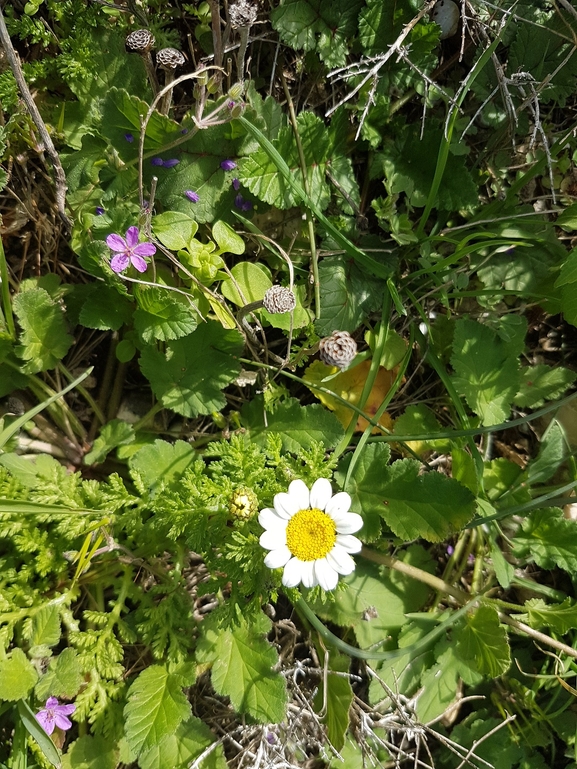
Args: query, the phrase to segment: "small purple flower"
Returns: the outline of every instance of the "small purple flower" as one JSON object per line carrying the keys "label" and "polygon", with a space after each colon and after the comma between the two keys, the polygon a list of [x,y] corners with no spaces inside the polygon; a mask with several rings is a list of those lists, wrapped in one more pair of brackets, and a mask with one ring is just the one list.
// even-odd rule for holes
{"label": "small purple flower", "polygon": [[449,557],[450,556],[454,553],[454,548],[452,545],[448,545],[446,549],[446,553]]}
{"label": "small purple flower", "polygon": [[153,157],[150,162],[151,162],[152,167],[153,166],[159,167],[164,165],[164,161],[159,157]]}
{"label": "small purple flower", "polygon": [[232,186],[235,191],[238,191],[240,187],[240,180],[236,177],[232,179]]}
{"label": "small purple flower", "polygon": [[180,160],[176,158],[171,158],[173,159],[169,159],[162,162],[163,167],[167,168],[171,168],[174,167],[180,163]]}
{"label": "small purple flower", "polygon": [[76,708],[75,704],[59,705],[57,697],[49,697],[46,702],[45,708],[40,710],[36,715],[37,720],[48,735],[51,735],[56,727],[63,730],[69,730],[72,726],[72,722],[66,717],[75,712]]}
{"label": "small purple flower", "polygon": [[242,210],[245,212],[250,211],[252,208],[253,207],[251,202],[246,200],[245,200],[242,205]]}
{"label": "small purple flower", "polygon": [[240,193],[234,198],[234,205],[241,210],[246,212],[252,209],[252,203],[244,199]]}
{"label": "small purple flower", "polygon": [[115,256],[111,258],[110,267],[116,273],[123,272],[131,263],[139,273],[145,272],[147,268],[147,264],[143,257],[146,256],[151,256],[156,252],[156,248],[152,243],[148,242],[139,243],[139,230],[137,226],[132,226],[127,229],[126,238],[116,234],[111,234],[106,238],[106,242],[111,250],[117,252]]}
{"label": "small purple flower", "polygon": [[132,133],[128,132],[129,133],[125,133],[124,136],[125,140],[129,143],[131,143],[134,141],[134,137]]}
{"label": "small purple flower", "polygon": [[236,103],[232,100],[231,100],[227,103],[227,107],[230,111],[231,110],[234,108],[235,104]]}
{"label": "small purple flower", "polygon": [[187,134],[189,129],[187,128],[182,128],[180,132],[181,134],[185,135]]}
{"label": "small purple flower", "polygon": [[270,745],[274,745],[277,741],[276,736],[273,732],[268,732],[266,736],[267,741]]}
{"label": "small purple flower", "polygon": [[190,190],[186,190],[184,193],[185,197],[187,197],[191,202],[195,203],[199,202],[200,198],[200,196],[196,191]]}
{"label": "small purple flower", "polygon": [[105,213],[105,209],[103,207],[99,206],[98,205],[95,209],[95,212],[97,216],[100,216],[104,214]]}
{"label": "small purple flower", "polygon": [[237,166],[236,162],[233,162],[235,161],[229,159],[225,159],[220,163],[220,167],[225,171],[230,171],[234,170]]}

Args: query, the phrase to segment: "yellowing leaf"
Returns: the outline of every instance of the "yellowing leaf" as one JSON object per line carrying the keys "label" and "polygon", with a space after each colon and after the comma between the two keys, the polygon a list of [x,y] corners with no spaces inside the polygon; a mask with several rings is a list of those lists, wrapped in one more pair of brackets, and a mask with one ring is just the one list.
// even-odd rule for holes
{"label": "yellowing leaf", "polygon": [[[327,377],[338,370],[319,361],[313,362],[306,370],[303,376],[305,383],[321,385],[355,406],[359,403],[371,364],[371,360],[367,360],[354,367],[340,373],[326,381]],[[396,376],[396,370],[389,371],[380,367],[363,411],[373,417],[388,393]],[[339,400],[310,386],[314,395],[328,408],[333,411],[345,428],[349,423],[354,412]],[[359,415],[355,427],[355,432],[363,432],[368,424],[368,420]],[[388,429],[392,428],[392,420],[386,411],[380,418],[380,424]],[[379,428],[375,427],[372,432],[378,434]]]}

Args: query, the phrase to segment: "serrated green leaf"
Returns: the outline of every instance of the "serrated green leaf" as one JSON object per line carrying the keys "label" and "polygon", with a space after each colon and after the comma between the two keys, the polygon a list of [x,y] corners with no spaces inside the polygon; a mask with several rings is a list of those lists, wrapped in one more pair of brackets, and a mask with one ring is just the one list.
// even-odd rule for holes
{"label": "serrated green leaf", "polygon": [[134,305],[120,294],[113,288],[99,283],[86,286],[76,286],[75,291],[82,288],[83,304],[79,314],[79,322],[86,327],[101,330],[117,330],[131,319]]}
{"label": "serrated green leaf", "polygon": [[[269,274],[264,267],[253,262],[241,262],[231,267],[231,273],[234,280],[228,278],[222,281],[221,286],[221,291],[224,297],[238,306],[243,306],[249,303],[262,300],[266,292],[272,285],[272,281]],[[238,293],[240,289],[242,296]]]}
{"label": "serrated green leaf", "polygon": [[221,391],[239,375],[241,366],[234,356],[240,355],[244,346],[244,340],[238,331],[223,329],[220,323],[209,321],[202,324],[190,335],[167,343],[165,355],[150,347],[144,348],[140,360],[141,370],[150,382],[153,391],[166,408],[188,417],[220,410],[227,404]]}
{"label": "serrated green leaf", "polygon": [[266,425],[262,398],[256,397],[242,408],[243,424],[250,430],[251,438],[259,445],[265,445],[269,433],[278,433],[282,439],[283,450],[297,453],[302,448],[308,448],[316,441],[322,442],[326,448],[334,447],[343,436],[343,428],[333,414],[317,404],[301,406],[297,400],[292,398],[285,402],[276,405],[274,409],[266,414]]}
{"label": "serrated green leaf", "polygon": [[545,401],[554,400],[562,395],[577,377],[576,373],[566,368],[560,366],[553,368],[543,364],[522,368],[520,372],[521,379],[519,389],[514,398],[514,404],[522,408],[537,408],[543,405]]}
{"label": "serrated green leaf", "polygon": [[50,696],[63,697],[69,699],[75,697],[84,682],[84,671],[78,659],[77,652],[71,648],[65,648],[56,658],[51,660],[48,670],[39,680],[35,688],[35,694],[42,702]]}
{"label": "serrated green leaf", "polygon": [[73,338],[67,333],[64,315],[61,308],[44,289],[35,288],[23,292],[17,295],[14,300],[14,310],[23,329],[20,339],[21,344],[17,350],[20,357],[27,361],[21,369],[26,373],[35,373],[56,367],[65,355],[73,342]]}
{"label": "serrated green leaf", "polygon": [[150,344],[156,339],[166,341],[177,339],[192,333],[198,325],[198,315],[190,305],[172,295],[170,291],[155,287],[140,287],[136,294],[138,308],[134,313],[134,326],[144,341]]}
{"label": "serrated green leaf", "polygon": [[59,642],[61,634],[59,610],[57,606],[53,605],[48,605],[42,607],[39,611],[35,613],[32,619],[30,636],[27,640],[29,641],[31,646],[44,645],[51,647],[55,645]]}
{"label": "serrated green leaf", "polygon": [[439,542],[446,538],[451,531],[457,530],[473,518],[475,506],[475,498],[469,490],[456,481],[436,472],[429,472],[419,476],[420,465],[418,461],[405,459],[396,461],[384,470],[378,487],[382,502],[381,515],[395,535],[407,541],[421,537],[432,542]]}
{"label": "serrated green leaf", "polygon": [[378,0],[367,0],[366,7],[361,11],[359,21],[359,38],[365,54],[369,56],[385,52],[390,44],[394,43],[405,24],[412,20],[419,9],[417,3],[406,0],[398,0],[394,3],[388,4],[383,3]]}
{"label": "serrated green leaf", "polygon": [[479,673],[494,678],[505,674],[511,663],[511,658],[506,629],[500,622],[497,611],[493,607],[481,605],[474,613],[468,615],[464,626],[457,631],[457,646],[456,650],[459,657],[466,661],[474,660]]}
{"label": "serrated green leaf", "polygon": [[125,723],[125,735],[130,748],[138,755],[161,744],[165,738],[175,733],[181,723],[191,717],[191,707],[182,690],[180,677],[157,665],[152,665],[144,670],[131,685],[128,692],[128,702],[124,709]]}
{"label": "serrated green leaf", "polygon": [[144,446],[131,456],[129,463],[131,469],[139,474],[145,484],[151,488],[160,482],[167,484],[181,476],[194,459],[194,450],[190,444],[180,440],[172,444],[157,438],[153,444]]}
{"label": "serrated green leaf", "polygon": [[523,521],[522,530],[515,538],[513,551],[516,557],[535,562],[543,568],[548,569],[557,566],[572,574],[577,571],[577,529],[574,521],[563,518],[563,512],[557,508],[535,510],[529,517]]}
{"label": "serrated green leaf", "polygon": [[23,699],[27,696],[34,686],[38,678],[38,673],[23,651],[19,648],[15,648],[7,657],[0,661],[0,700],[4,700],[13,701]]}
{"label": "serrated green leaf", "polygon": [[[390,458],[390,449],[387,443],[372,443],[365,446],[355,466],[353,473],[346,490],[350,495],[352,500],[351,510],[362,514],[364,522],[362,532],[363,541],[370,542],[380,536],[382,524],[381,519],[383,503],[379,488],[384,468],[388,465]],[[344,484],[351,458],[349,453],[340,462],[335,477],[340,486],[344,489]]]}
{"label": "serrated green leaf", "polygon": [[109,740],[102,737],[95,737],[86,735],[71,743],[66,754],[63,758],[62,763],[62,769],[116,769],[118,762],[118,750],[115,744]]}
{"label": "serrated green leaf", "polygon": [[321,285],[321,313],[315,324],[318,333],[323,336],[328,336],[336,330],[353,332],[370,312],[374,311],[380,306],[385,288],[384,281],[367,275],[345,256],[341,255],[323,258],[319,266],[319,277]]}
{"label": "serrated green leaf", "polygon": [[135,439],[135,434],[132,425],[118,419],[114,419],[109,422],[102,428],[99,436],[94,442],[92,448],[84,457],[84,463],[87,465],[95,464],[102,461],[107,455],[111,451],[118,446],[131,444]]}
{"label": "serrated green leaf", "polygon": [[569,598],[559,604],[547,604],[543,599],[535,598],[526,601],[524,607],[527,611],[527,614],[516,615],[516,618],[528,624],[535,629],[546,627],[550,628],[560,635],[565,635],[569,630],[577,628],[577,604]]}
{"label": "serrated green leaf", "polygon": [[152,218],[152,228],[155,235],[167,248],[176,251],[188,248],[191,241],[198,231],[198,224],[195,219],[185,213],[174,211],[167,211]]}
{"label": "serrated green leaf", "polygon": [[461,675],[464,665],[457,657],[454,650],[449,647],[437,658],[437,662],[422,675],[421,682],[421,692],[417,700],[416,708],[419,719],[424,723],[428,723],[442,714],[457,697]]}
{"label": "serrated green leaf", "polygon": [[293,48],[306,51],[316,50],[323,61],[330,67],[345,65],[348,51],[347,38],[353,35],[356,29],[358,13],[363,4],[358,0],[281,0],[280,4],[271,12],[271,20],[282,41]]}
{"label": "serrated green leaf", "polygon": [[278,663],[278,654],[275,648],[259,634],[244,625],[221,631],[216,642],[215,658],[217,662],[212,669],[212,681],[216,691],[222,695],[230,697],[233,707],[240,713],[247,713],[261,723],[278,723],[284,719],[287,697],[285,680],[281,674],[272,670]]}
{"label": "serrated green leaf", "polygon": [[511,404],[519,386],[518,360],[511,357],[506,343],[502,341],[496,332],[486,326],[471,320],[461,319],[456,322],[451,363],[456,373],[453,380],[458,391],[464,395],[470,408],[481,417],[483,425],[492,425],[505,421],[509,416]]}
{"label": "serrated green leaf", "polygon": [[408,447],[420,456],[429,451],[437,451],[442,454],[450,450],[451,442],[447,439],[434,439],[435,432],[441,432],[442,428],[433,411],[423,404],[415,404],[407,407],[404,413],[394,421],[393,433],[399,435],[422,434],[430,433],[430,438],[426,440],[412,441],[407,442]]}
{"label": "serrated green leaf", "polygon": [[[188,721],[181,723],[175,733],[165,738],[160,744],[141,754],[138,762],[141,769],[188,769],[205,749],[214,741],[214,737],[209,728],[199,719],[193,716]],[[227,769],[227,765],[223,755],[222,746],[218,747],[202,760],[202,769]]]}

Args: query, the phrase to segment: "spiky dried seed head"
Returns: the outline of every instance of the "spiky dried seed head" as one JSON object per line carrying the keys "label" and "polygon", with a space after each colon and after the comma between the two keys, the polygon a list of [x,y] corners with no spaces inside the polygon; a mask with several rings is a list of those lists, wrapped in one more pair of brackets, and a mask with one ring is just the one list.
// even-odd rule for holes
{"label": "spiky dried seed head", "polygon": [[185,63],[185,57],[180,51],[174,48],[168,47],[158,51],[156,55],[156,61],[158,66],[166,70],[173,70]]}
{"label": "spiky dried seed head", "polygon": [[255,23],[258,15],[258,10],[256,6],[246,0],[237,0],[239,1],[229,6],[229,16],[231,24],[234,28],[245,27],[250,27]]}
{"label": "spiky dried seed head", "polygon": [[270,314],[279,314],[288,312],[292,310],[296,307],[296,298],[293,292],[288,288],[278,285],[274,285],[268,289],[263,298],[263,306]]}
{"label": "spiky dried seed head", "polygon": [[143,29],[138,29],[128,34],[126,38],[126,48],[130,51],[141,53],[147,53],[155,46],[155,38],[149,30]]}
{"label": "spiky dried seed head", "polygon": [[335,366],[342,369],[346,368],[355,357],[357,352],[357,343],[347,331],[335,331],[331,336],[321,339],[319,345],[319,352],[321,360],[328,365]]}

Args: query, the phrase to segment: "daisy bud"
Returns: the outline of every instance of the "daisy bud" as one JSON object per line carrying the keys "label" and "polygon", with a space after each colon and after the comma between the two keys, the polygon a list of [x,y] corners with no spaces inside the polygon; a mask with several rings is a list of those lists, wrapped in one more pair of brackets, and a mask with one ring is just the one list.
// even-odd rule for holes
{"label": "daisy bud", "polygon": [[248,487],[242,486],[235,489],[229,501],[229,511],[232,517],[243,519],[245,520],[253,517],[258,510],[258,501],[254,492]]}
{"label": "daisy bud", "polygon": [[321,360],[328,365],[335,366],[342,369],[346,368],[355,357],[357,352],[357,344],[350,334],[345,331],[335,331],[331,336],[320,339],[319,350]]}
{"label": "daisy bud", "polygon": [[268,289],[263,298],[263,306],[270,314],[279,314],[289,312],[296,307],[296,298],[293,292],[288,288],[278,285],[274,285]]}

